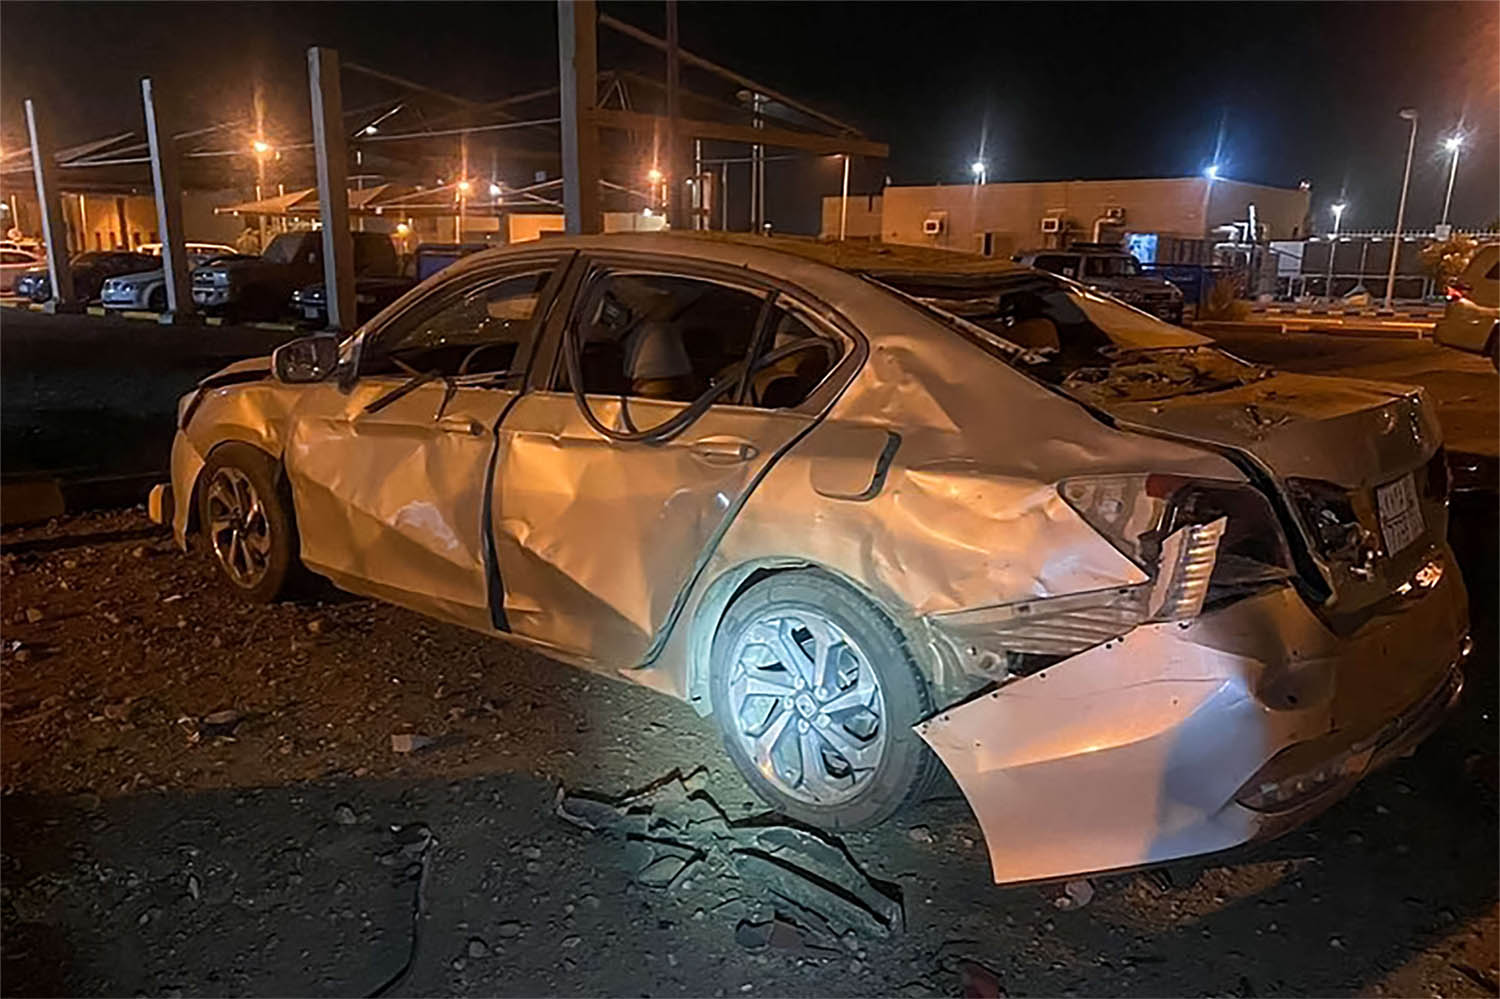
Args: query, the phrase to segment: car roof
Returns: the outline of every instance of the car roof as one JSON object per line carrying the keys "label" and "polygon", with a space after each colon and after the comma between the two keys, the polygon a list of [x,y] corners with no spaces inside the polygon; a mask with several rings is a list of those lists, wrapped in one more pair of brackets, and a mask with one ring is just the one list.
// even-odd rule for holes
{"label": "car roof", "polygon": [[775,270],[778,262],[806,261],[854,274],[937,274],[981,276],[1031,271],[1028,267],[1008,260],[928,247],[860,241],[837,242],[797,236],[758,236],[746,233],[705,232],[674,233],[660,232],[575,236],[554,236],[471,254],[452,266],[467,270],[503,254],[530,252],[551,248],[600,252],[619,251],[676,255],[729,264]]}

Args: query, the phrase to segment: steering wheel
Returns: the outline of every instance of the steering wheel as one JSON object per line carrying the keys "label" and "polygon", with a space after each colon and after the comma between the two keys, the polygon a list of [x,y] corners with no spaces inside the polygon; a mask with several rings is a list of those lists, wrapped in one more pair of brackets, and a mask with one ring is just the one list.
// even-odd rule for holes
{"label": "steering wheel", "polygon": [[460,377],[468,373],[469,366],[474,359],[486,350],[497,347],[511,347],[513,352],[519,348],[517,344],[505,341],[490,341],[476,346],[467,352],[460,364],[455,377]]}

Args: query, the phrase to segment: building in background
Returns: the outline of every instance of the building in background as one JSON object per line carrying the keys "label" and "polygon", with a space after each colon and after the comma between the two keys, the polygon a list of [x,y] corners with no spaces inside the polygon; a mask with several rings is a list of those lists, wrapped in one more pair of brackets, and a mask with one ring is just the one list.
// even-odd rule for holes
{"label": "building in background", "polygon": [[[1301,239],[1305,234],[1311,192],[1202,177],[1152,179],[997,183],[979,185],[889,186],[878,196],[850,196],[845,230],[849,238],[867,238],[873,230],[883,242],[936,247],[1005,258],[1027,249],[1058,248],[1074,242],[1122,242],[1145,264],[1211,262],[1210,246]],[[821,237],[837,239],[842,197],[823,198]]]}

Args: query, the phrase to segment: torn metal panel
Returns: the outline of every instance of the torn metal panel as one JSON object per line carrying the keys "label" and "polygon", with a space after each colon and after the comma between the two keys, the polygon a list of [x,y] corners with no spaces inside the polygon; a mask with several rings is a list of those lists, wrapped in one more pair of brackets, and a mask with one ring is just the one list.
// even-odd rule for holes
{"label": "torn metal panel", "polygon": [[1467,618],[1462,586],[1449,579],[1372,621],[1352,636],[1338,637],[1313,615],[1289,586],[1280,586],[1204,614],[1190,624],[1150,624],[939,714],[916,727],[958,781],[985,831],[996,881],[1030,880],[1138,865],[1215,850],[1281,831],[1347,789],[1347,780],[1295,812],[1256,812],[1236,802],[1236,796],[1267,762],[1289,746],[1318,742],[1326,754],[1369,737],[1445,683],[1450,666],[1461,658]]}

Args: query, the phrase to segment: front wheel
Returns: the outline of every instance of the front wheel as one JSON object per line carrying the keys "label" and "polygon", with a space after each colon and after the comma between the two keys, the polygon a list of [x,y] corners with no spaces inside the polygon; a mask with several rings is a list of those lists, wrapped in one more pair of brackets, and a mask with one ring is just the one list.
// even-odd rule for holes
{"label": "front wheel", "polygon": [[273,458],[248,444],[229,443],[212,450],[202,471],[199,490],[199,523],[210,554],[222,577],[246,598],[256,602],[270,602],[286,594],[298,577],[298,543],[290,499]]}
{"label": "front wheel", "polygon": [[731,758],[752,790],[783,814],[812,825],[837,831],[875,826],[922,796],[936,772],[937,761],[911,727],[932,712],[931,696],[901,634],[877,607],[849,588],[813,571],[790,571],[765,578],[748,588],[729,608],[716,635],[710,665],[712,706]]}

